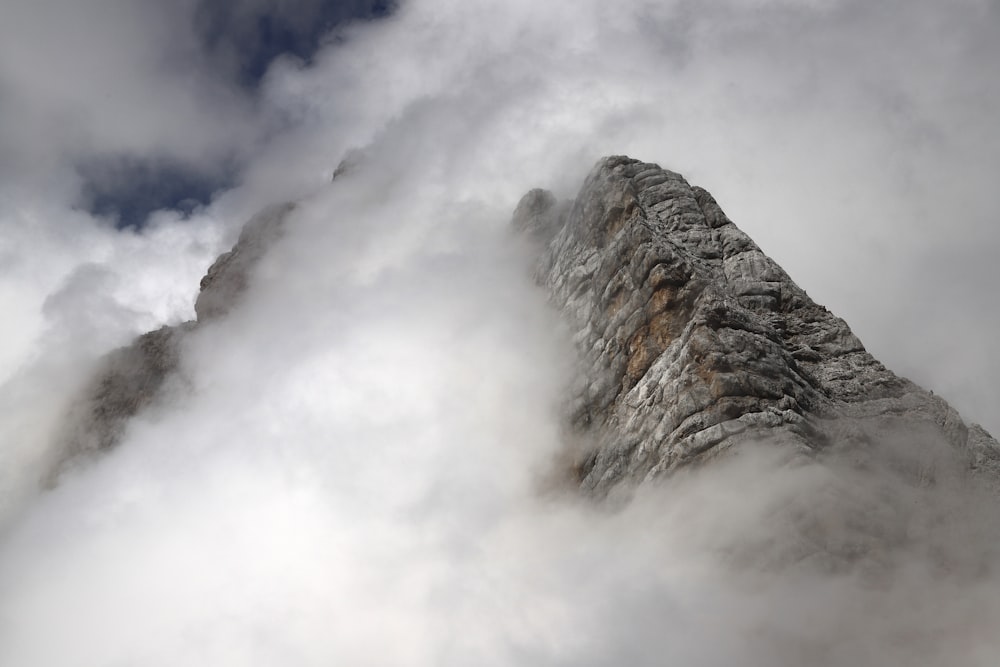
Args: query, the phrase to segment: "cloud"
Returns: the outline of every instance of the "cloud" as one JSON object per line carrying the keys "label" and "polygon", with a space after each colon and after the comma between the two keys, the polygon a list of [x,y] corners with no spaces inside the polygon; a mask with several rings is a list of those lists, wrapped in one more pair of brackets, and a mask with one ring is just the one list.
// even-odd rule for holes
{"label": "cloud", "polygon": [[[401,134],[420,136],[437,115],[477,138],[441,143],[427,152],[455,147],[457,163],[472,151],[483,151],[496,171],[481,179],[512,191],[546,183],[571,196],[590,164],[601,154],[626,153],[663,163],[713,191],[730,214],[816,298],[847,319],[878,358],[960,403],[971,417],[997,429],[991,407],[998,399],[989,379],[996,374],[988,334],[996,326],[996,310],[985,306],[997,273],[979,249],[994,245],[995,214],[987,181],[997,169],[997,136],[992,119],[1000,94],[987,65],[996,52],[992,4],[969,1],[948,12],[929,2],[905,10],[893,5],[830,1],[809,6],[777,2],[733,3],[632,3],[628,8],[550,3],[541,9],[516,5],[421,3],[401,9],[401,19],[370,38],[378,48],[346,48],[312,71],[276,70],[271,89],[291,115],[305,120],[297,156],[328,137],[323,161],[354,143],[364,143],[387,123]],[[306,156],[287,178],[300,180],[322,168]]]}
{"label": "cloud", "polygon": [[[145,77],[184,11],[151,23],[146,16],[91,6],[54,13],[81,26],[33,69],[4,57],[2,81],[19,81],[24,117],[38,142],[0,130],[56,188],[6,185],[2,289],[14,298],[3,392],[4,531],[0,537],[0,661],[4,664],[485,664],[991,664],[997,652],[993,496],[955,472],[950,455],[913,433],[859,463],[795,464],[767,448],[644,491],[626,508],[599,507],[552,487],[552,467],[560,449],[560,394],[573,369],[568,336],[529,281],[526,260],[505,227],[515,202],[529,187],[544,185],[571,197],[594,160],[605,153],[627,153],[677,169],[714,193],[728,213],[818,299],[849,320],[876,355],[909,372],[994,428],[995,374],[977,379],[975,369],[994,366],[991,248],[995,240],[990,175],[996,171],[995,7],[987,2],[879,4],[849,2],[647,3],[410,0],[383,22],[351,26],[307,65],[286,59],[273,65],[254,102],[283,122],[250,147],[240,183],[186,220],[166,213],[140,232],[123,232],[68,207],[79,182],[51,171],[79,135],[116,150],[175,154],[200,165],[240,145],[247,112],[239,88]],[[158,404],[133,421],[119,450],[75,470],[53,491],[32,495],[49,433],[98,354],[141,329],[189,318],[200,272],[256,207],[290,199],[299,201],[286,236],[262,263],[244,303],[187,339],[178,381]],[[92,85],[62,81],[54,64],[67,52],[109,77],[131,63],[112,108]],[[358,168],[328,182],[341,156],[361,147]],[[108,24],[121,38],[74,50],[72,40],[101,34]],[[935,483],[907,474],[914,461],[930,463]],[[236,105],[198,102],[216,94]]]}
{"label": "cloud", "polygon": [[[336,27],[350,20],[385,16],[392,7],[382,2],[347,2],[324,0],[217,2],[213,0],[187,0],[136,4],[122,1],[14,0],[0,29],[0,96],[6,113],[0,123],[0,178],[9,187],[26,188],[36,193],[57,190],[61,196],[97,215],[121,216],[126,226],[140,224],[159,206],[172,208],[190,197],[205,205],[216,186],[232,182],[247,159],[286,121],[257,99],[257,88],[272,62],[282,56],[307,61]],[[145,173],[183,192],[166,198],[151,191]],[[118,187],[107,183],[108,172],[115,171]]]}
{"label": "cloud", "polygon": [[226,80],[197,66],[197,44],[183,24],[183,12],[171,12],[166,5],[137,5],[122,2],[80,3],[46,0],[42,2],[14,2],[0,36],[0,94],[13,103],[0,132],[5,144],[4,180],[44,179],[47,172],[71,164],[74,158],[96,153],[157,153],[177,159],[204,162],[228,154],[239,142],[252,140],[256,130],[252,107]]}

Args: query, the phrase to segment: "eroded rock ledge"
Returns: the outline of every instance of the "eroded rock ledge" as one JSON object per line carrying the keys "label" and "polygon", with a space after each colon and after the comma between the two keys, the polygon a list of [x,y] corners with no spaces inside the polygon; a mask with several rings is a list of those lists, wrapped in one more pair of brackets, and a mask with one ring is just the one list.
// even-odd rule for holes
{"label": "eroded rock ledge", "polygon": [[572,397],[571,420],[574,431],[591,444],[576,462],[582,487],[603,494],[618,485],[634,485],[682,466],[703,462],[742,442],[765,439],[809,454],[830,447],[863,447],[888,432],[923,438],[942,438],[962,450],[971,466],[997,469],[998,443],[978,426],[967,426],[948,403],[891,372],[870,355],[844,321],[816,303],[727,216],[710,194],[673,171],[617,155],[598,162],[574,202],[560,203],[546,190],[531,190],[516,208],[513,224],[540,247],[536,277],[572,325],[584,366]]}

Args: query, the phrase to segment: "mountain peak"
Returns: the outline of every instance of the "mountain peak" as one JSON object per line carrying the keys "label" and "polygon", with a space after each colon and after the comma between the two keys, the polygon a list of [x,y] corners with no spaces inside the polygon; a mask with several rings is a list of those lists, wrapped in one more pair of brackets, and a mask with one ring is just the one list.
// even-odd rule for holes
{"label": "mountain peak", "polygon": [[[587,443],[573,451],[573,472],[582,488],[599,496],[628,489],[686,466],[702,464],[748,443],[765,441],[807,458],[842,450],[862,458],[888,436],[920,445],[920,441],[949,444],[969,467],[1000,480],[1000,444],[980,427],[966,425],[947,401],[894,374],[870,354],[844,321],[814,301],[728,217],[707,190],[690,184],[679,173],[623,156],[611,156],[597,162],[574,201],[560,201],[547,190],[531,189],[515,208],[512,225],[537,248],[535,275],[570,326],[582,366],[566,398],[573,443]],[[249,222],[232,250],[219,257],[202,280],[195,321],[151,332],[107,356],[102,369],[66,419],[56,473],[78,457],[115,447],[130,417],[152,404],[178,364],[178,341],[206,321],[225,315],[247,289],[254,266],[281,235],[293,204],[268,207]],[[918,465],[917,475],[934,474]]]}
{"label": "mountain peak", "polygon": [[536,189],[524,196],[514,215],[514,227],[525,231],[540,244],[536,276],[569,322],[584,366],[572,393],[571,424],[590,446],[578,454],[577,469],[582,487],[602,494],[622,485],[627,487],[687,465],[702,463],[748,441],[767,440],[809,457],[828,450],[869,446],[888,431],[919,438],[942,439],[961,450],[972,468],[997,468],[1000,445],[979,427],[970,428],[944,400],[893,373],[868,353],[846,323],[815,302],[728,217],[706,189],[690,185],[679,173],[620,155],[599,160],[574,201],[560,206],[552,195]]}

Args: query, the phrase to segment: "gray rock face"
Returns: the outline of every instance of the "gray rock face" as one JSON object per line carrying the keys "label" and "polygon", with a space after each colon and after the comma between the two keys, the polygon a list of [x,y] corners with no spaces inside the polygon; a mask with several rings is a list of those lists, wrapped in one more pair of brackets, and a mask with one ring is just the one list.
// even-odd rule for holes
{"label": "gray rock face", "polygon": [[237,242],[230,251],[219,256],[210,267],[200,283],[200,291],[195,304],[196,319],[199,323],[222,315],[233,307],[247,287],[251,270],[280,235],[288,215],[294,208],[294,204],[286,203],[267,208],[246,223]]}
{"label": "gray rock face", "polygon": [[689,185],[679,174],[626,157],[609,157],[593,168],[575,202],[560,205],[550,193],[534,189],[521,200],[512,223],[540,246],[536,277],[571,324],[584,367],[572,396],[571,421],[575,430],[593,445],[577,459],[577,473],[584,488],[602,495],[618,485],[630,486],[681,467],[701,463],[749,439],[777,442],[807,455],[831,447],[863,447],[888,430],[926,438],[940,438],[962,449],[971,466],[997,468],[998,443],[978,426],[968,427],[948,403],[888,370],[867,352],[845,322],[812,300],[728,218],[707,190]]}
{"label": "gray rock face", "polygon": [[168,378],[177,370],[184,336],[206,322],[223,315],[235,306],[249,285],[253,269],[269,248],[280,236],[293,204],[283,204],[267,208],[247,222],[233,248],[216,259],[202,280],[195,306],[197,319],[177,326],[166,326],[141,336],[128,346],[112,351],[103,359],[97,376],[67,415],[57,447],[58,459],[50,482],[77,459],[113,448],[119,441],[129,419],[155,402]]}

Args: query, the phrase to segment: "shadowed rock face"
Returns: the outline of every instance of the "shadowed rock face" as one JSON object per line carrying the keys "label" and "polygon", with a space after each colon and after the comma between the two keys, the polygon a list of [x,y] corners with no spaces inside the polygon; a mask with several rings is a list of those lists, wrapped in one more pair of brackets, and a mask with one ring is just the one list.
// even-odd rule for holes
{"label": "shadowed rock face", "polygon": [[942,438],[964,451],[972,467],[996,467],[998,444],[978,426],[968,427],[947,403],[888,370],[866,351],[844,321],[813,301],[725,215],[711,195],[672,171],[625,157],[611,157],[598,162],[573,203],[559,204],[547,191],[531,190],[517,207],[512,224],[539,244],[537,278],[572,325],[584,367],[572,394],[571,423],[593,446],[579,456],[577,473],[584,488],[603,494],[618,485],[631,485],[686,465],[703,462],[744,441],[766,439],[808,454],[830,447],[862,447],[888,430],[926,438]]}
{"label": "shadowed rock face", "polygon": [[200,291],[195,304],[196,320],[173,326],[166,326],[140,336],[128,346],[112,351],[102,361],[97,375],[68,413],[57,447],[57,461],[50,483],[68,466],[80,458],[110,449],[118,443],[130,418],[154,403],[167,381],[178,369],[184,336],[206,322],[223,315],[237,305],[250,283],[253,269],[269,248],[280,236],[294,204],[282,204],[265,209],[247,222],[233,248],[216,259],[200,283]]}

